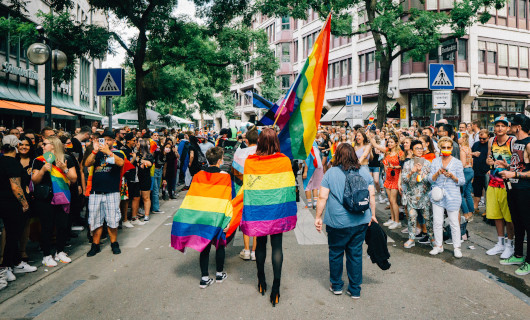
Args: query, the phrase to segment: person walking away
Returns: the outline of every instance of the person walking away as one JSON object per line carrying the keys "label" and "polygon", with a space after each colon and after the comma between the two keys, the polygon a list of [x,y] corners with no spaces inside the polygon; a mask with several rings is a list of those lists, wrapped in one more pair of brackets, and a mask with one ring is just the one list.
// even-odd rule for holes
{"label": "person walking away", "polygon": [[[510,124],[505,116],[495,117],[495,137],[490,138],[488,146],[488,155],[486,162],[490,167],[490,178],[488,187],[486,193],[486,218],[495,221],[498,240],[497,244],[486,252],[487,255],[494,255],[501,254],[501,259],[506,259],[512,256],[514,252],[513,242],[514,230],[510,212],[508,204],[506,186],[507,184],[499,173],[505,170],[508,170],[510,165],[513,151],[513,144],[516,139],[512,136],[508,136],[507,133]],[[505,225],[508,238],[505,242]]]}
{"label": "person walking away", "polygon": [[283,256],[282,244],[283,234],[295,228],[297,219],[296,188],[296,183],[291,162],[289,158],[280,152],[280,143],[276,132],[271,128],[266,128],[260,133],[255,155],[250,155],[245,162],[243,182],[244,196],[244,203],[241,224],[241,231],[248,236],[257,236],[256,258],[259,292],[264,295],[267,288],[264,266],[266,258],[266,250],[267,236],[270,236],[272,251],[272,260],[274,279],[269,302],[274,306],[279,303],[281,275]]}
{"label": "person walking away", "polygon": [[465,183],[462,188],[462,202],[461,209],[464,216],[468,222],[472,222],[473,218],[474,206],[472,194],[472,181],[474,176],[473,165],[472,151],[469,145],[469,138],[468,134],[464,132],[465,133],[459,133],[460,137],[459,137],[458,141],[460,148],[460,159],[464,168]]}
{"label": "person walking away", "polygon": [[322,165],[320,152],[318,151],[318,147],[315,142],[308,157],[305,161],[305,165],[304,167],[302,176],[304,188],[305,193],[308,204],[307,208],[309,207],[316,208],[318,197],[318,190],[320,187],[324,173],[323,172],[323,165]]}
{"label": "person walking away", "polygon": [[114,144],[114,136],[112,131],[108,130],[101,135],[105,139],[105,143],[101,145],[96,140],[94,143],[94,150],[88,157],[85,162],[87,166],[94,166],[91,193],[89,197],[89,223],[93,236],[93,242],[87,256],[92,257],[101,251],[100,246],[100,240],[103,229],[103,222],[106,221],[109,236],[111,241],[111,247],[113,254],[120,254],[121,252],[117,238],[117,230],[121,216],[119,205],[120,199],[121,168],[124,164],[124,157],[122,153],[112,147]]}
{"label": "person walking away", "polygon": [[430,173],[428,178],[433,187],[430,194],[433,210],[433,222],[434,244],[433,249],[429,252],[432,256],[443,252],[443,232],[444,211],[446,209],[450,225],[454,250],[454,255],[457,259],[462,257],[461,246],[461,235],[459,219],[459,210],[462,200],[460,189],[465,183],[465,179],[462,162],[456,158],[452,156],[453,142],[451,138],[445,136],[439,139],[438,144],[442,156],[433,160]]}
{"label": "person walking away", "polygon": [[[373,180],[366,168],[361,167],[353,147],[347,144],[341,144],[337,149],[333,165],[326,173],[323,178],[316,210],[315,225],[317,231],[321,233],[323,223],[325,223],[328,236],[330,281],[330,291],[336,295],[342,294],[344,282],[342,280],[344,254],[346,254],[346,263],[349,282],[347,293],[354,299],[360,299],[362,279],[362,247],[368,226],[373,222],[377,223],[375,212],[376,208],[375,197],[375,190]],[[359,174],[368,186],[370,208],[362,212],[354,213],[347,211],[343,206],[343,200],[346,181],[346,174]],[[324,220],[321,219],[325,209]]]}
{"label": "person walking away", "polygon": [[427,235],[432,242],[434,239],[433,234],[431,210],[431,204],[429,194],[432,185],[428,179],[431,167],[431,163],[423,157],[424,150],[422,142],[418,140],[411,141],[410,147],[413,153],[413,160],[405,162],[402,174],[402,181],[408,212],[408,230],[409,240],[404,245],[405,248],[412,248],[415,244],[417,215],[421,214],[426,223]]}
{"label": "person walking away", "polygon": [[501,259],[500,264],[505,265],[521,265],[515,272],[519,276],[530,274],[530,250],[527,245],[526,259],[523,253],[524,240],[525,234],[530,235],[530,216],[527,211],[530,206],[530,138],[529,134],[530,128],[530,118],[522,114],[518,114],[512,119],[510,128],[508,133],[515,135],[516,140],[513,145],[513,153],[510,165],[510,169],[499,173],[504,180],[509,179],[511,186],[508,190],[508,203],[512,217],[514,226],[514,252],[512,256],[506,259]]}
{"label": "person walking away", "polygon": [[29,204],[24,194],[21,183],[23,169],[20,163],[16,158],[18,144],[20,143],[19,139],[13,135],[5,135],[2,140],[2,150],[3,156],[0,157],[0,200],[3,206],[0,212],[0,216],[3,220],[6,236],[5,248],[2,262],[0,265],[0,288],[5,287],[8,282],[16,280],[15,274],[20,273],[35,272],[37,268],[29,265],[21,259],[19,247],[19,241],[23,231],[24,225],[23,214],[29,211]]}

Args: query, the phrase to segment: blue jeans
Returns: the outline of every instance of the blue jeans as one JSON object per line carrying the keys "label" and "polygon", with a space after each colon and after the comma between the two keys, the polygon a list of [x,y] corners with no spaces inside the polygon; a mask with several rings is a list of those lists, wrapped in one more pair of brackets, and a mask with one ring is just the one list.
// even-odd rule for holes
{"label": "blue jeans", "polygon": [[151,211],[158,211],[160,210],[159,199],[159,191],[160,189],[163,170],[162,168],[155,168],[154,175],[155,176],[151,177],[152,182],[151,189],[151,199],[152,203],[151,207]]}
{"label": "blue jeans", "polygon": [[474,172],[472,168],[468,167],[469,168],[464,168],[465,183],[462,187],[462,202],[461,207],[462,211],[464,214],[468,213],[472,213],[474,210],[474,204],[472,194],[472,181],[474,176]]}
{"label": "blue jeans", "polygon": [[343,266],[343,257],[346,252],[346,262],[347,274],[349,281],[348,291],[354,296],[360,296],[362,280],[362,247],[368,225],[365,224],[357,226],[337,229],[326,225],[326,230],[328,234],[329,260],[330,270],[330,280],[333,290],[338,291],[342,290],[344,283],[342,280]]}

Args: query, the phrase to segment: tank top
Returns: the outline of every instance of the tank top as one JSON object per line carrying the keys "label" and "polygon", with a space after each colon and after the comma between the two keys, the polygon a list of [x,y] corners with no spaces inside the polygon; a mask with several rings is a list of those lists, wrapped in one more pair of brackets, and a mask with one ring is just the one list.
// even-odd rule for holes
{"label": "tank top", "polygon": [[[516,172],[520,173],[530,171],[530,163],[524,163],[524,151],[526,147],[530,142],[530,137],[519,140],[514,141],[512,154],[510,166],[510,170]],[[510,179],[513,188],[520,189],[526,189],[530,188],[530,179]]]}
{"label": "tank top", "polygon": [[[494,160],[505,160],[510,166],[512,157],[512,150],[511,145],[514,138],[513,136],[510,136],[504,144],[499,145],[497,141],[497,137],[495,137],[492,143],[491,148],[491,154]],[[502,171],[507,170],[503,168],[494,168],[490,170],[490,177],[489,186],[493,187],[504,188],[505,186],[502,177],[498,174]]]}
{"label": "tank top", "polygon": [[361,147],[355,150],[356,155],[359,160],[360,158],[364,153],[365,146],[364,146],[362,147]]}

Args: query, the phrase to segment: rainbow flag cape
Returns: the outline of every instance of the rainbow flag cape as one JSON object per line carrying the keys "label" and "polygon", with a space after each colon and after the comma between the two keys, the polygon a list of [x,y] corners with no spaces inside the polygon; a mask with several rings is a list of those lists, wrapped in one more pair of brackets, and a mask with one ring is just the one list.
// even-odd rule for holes
{"label": "rainbow flag cape", "polygon": [[307,175],[306,179],[303,180],[303,183],[304,191],[309,183],[314,172],[317,168],[323,168],[320,152],[315,142],[308,157],[305,161],[306,164],[308,168]]}
{"label": "rainbow flag cape", "polygon": [[223,173],[212,173],[204,171],[200,171],[194,176],[189,190],[181,206],[174,216],[171,234],[171,246],[177,250],[184,252],[186,247],[202,252],[206,246],[213,242],[216,248],[227,243],[227,239],[223,229],[228,226],[233,214],[231,190],[231,179],[229,174]]}
{"label": "rainbow flag cape", "polygon": [[243,210],[241,224],[241,229],[243,233],[249,236],[262,236],[281,233],[289,231],[295,228],[297,219],[297,212],[295,178],[292,170],[290,158],[280,153],[275,154],[267,156],[249,155],[245,163],[243,181]]}
{"label": "rainbow flag cape", "polygon": [[[71,194],[69,188],[69,181],[65,174],[61,169],[54,165],[53,164],[51,169],[50,174],[52,185],[53,196],[51,204],[56,205],[61,205],[66,213],[69,213],[70,211]],[[42,162],[46,163],[44,156],[40,156],[35,159]]]}
{"label": "rainbow flag cape", "polygon": [[281,151],[291,159],[305,160],[309,154],[316,136],[317,129],[320,121],[326,86],[328,66],[331,15],[330,13],[313,46],[312,51],[301,70],[295,81],[284,98],[280,103],[276,116],[278,119],[277,124],[281,131],[278,136],[280,141]]}

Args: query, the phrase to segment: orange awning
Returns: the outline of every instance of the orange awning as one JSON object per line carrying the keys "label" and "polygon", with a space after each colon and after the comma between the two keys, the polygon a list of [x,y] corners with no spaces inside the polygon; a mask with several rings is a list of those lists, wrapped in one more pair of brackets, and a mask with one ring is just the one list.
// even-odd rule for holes
{"label": "orange awning", "polygon": [[[4,100],[0,100],[0,109],[8,109],[25,113],[34,114],[34,116],[43,116],[45,113],[45,106],[33,104],[18,102]],[[69,119],[75,120],[77,118],[75,115],[55,107],[52,107],[52,115],[58,118]]]}

